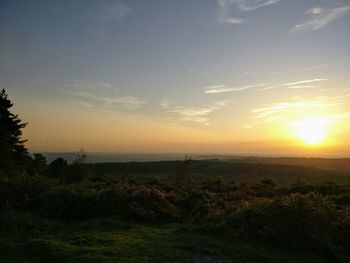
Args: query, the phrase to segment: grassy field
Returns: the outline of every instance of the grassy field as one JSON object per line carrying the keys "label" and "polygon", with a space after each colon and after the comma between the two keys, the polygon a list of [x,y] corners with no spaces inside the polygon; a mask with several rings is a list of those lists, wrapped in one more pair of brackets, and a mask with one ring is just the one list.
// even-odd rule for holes
{"label": "grassy field", "polygon": [[206,233],[200,228],[190,225],[172,223],[164,224],[143,224],[114,217],[103,219],[95,219],[84,222],[73,223],[50,221],[39,219],[27,214],[12,215],[19,220],[25,220],[12,234],[1,239],[1,262],[140,262],[277,262],[329,262],[316,253],[311,253],[296,251],[291,252],[275,249],[274,247],[240,241],[229,241],[216,235]]}

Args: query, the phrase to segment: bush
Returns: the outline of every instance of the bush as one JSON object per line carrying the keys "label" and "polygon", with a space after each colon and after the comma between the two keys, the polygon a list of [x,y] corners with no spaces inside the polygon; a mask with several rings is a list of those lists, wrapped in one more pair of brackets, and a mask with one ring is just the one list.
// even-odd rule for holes
{"label": "bush", "polygon": [[325,252],[329,256],[335,256],[339,254],[339,251],[349,251],[350,217],[347,211],[340,210],[328,199],[318,194],[309,193],[304,195],[300,194],[294,194],[273,200],[263,199],[257,200],[253,202],[244,202],[239,207],[222,226],[225,231],[229,231],[231,237],[237,237],[257,240],[271,244],[275,246],[281,246],[285,248],[312,250]]}
{"label": "bush", "polygon": [[45,177],[33,176],[16,176],[14,177],[6,178],[4,177],[0,178],[0,201],[1,209],[18,209],[22,207],[27,201],[36,196],[50,190],[55,186],[56,182]]}
{"label": "bush", "polygon": [[96,208],[98,203],[99,196],[98,192],[92,189],[79,188],[67,187],[61,187],[55,189],[51,191],[40,195],[28,202],[27,207],[30,211],[33,211],[38,214],[47,218],[54,219],[66,219],[70,220],[75,219],[86,219],[99,216],[99,212]]}
{"label": "bush", "polygon": [[53,219],[74,220],[79,220],[116,215],[140,219],[147,221],[176,219],[177,210],[174,205],[169,202],[167,198],[167,194],[154,187],[138,187],[130,185],[116,185],[111,188],[97,191],[93,188],[71,187],[61,187],[40,195],[34,198],[27,203],[27,209],[47,218]]}
{"label": "bush", "polygon": [[175,219],[178,211],[174,205],[170,203],[167,198],[167,194],[163,192],[157,188],[153,187],[141,187],[133,192],[132,199],[129,210],[130,216],[140,219],[148,221],[161,220],[166,220]]}
{"label": "bush", "polygon": [[132,198],[132,189],[128,188],[118,187],[114,187],[110,189],[102,190],[99,194],[99,200],[97,209],[102,216],[115,215],[125,215],[128,213],[130,205]]}

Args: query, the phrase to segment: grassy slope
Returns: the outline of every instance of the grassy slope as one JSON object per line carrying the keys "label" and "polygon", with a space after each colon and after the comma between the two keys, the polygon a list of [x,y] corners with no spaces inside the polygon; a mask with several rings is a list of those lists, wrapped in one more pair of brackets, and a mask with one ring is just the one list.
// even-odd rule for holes
{"label": "grassy slope", "polygon": [[22,219],[28,221],[9,236],[1,239],[0,248],[0,254],[1,262],[126,262],[260,262],[325,262],[316,255],[295,252],[292,256],[290,252],[277,251],[272,248],[259,246],[238,241],[229,242],[219,237],[204,233],[188,225],[172,224],[153,225],[127,221],[112,217],[104,219],[93,220],[77,223],[60,223],[43,220],[33,219],[33,225],[28,220],[29,215],[24,215]]}

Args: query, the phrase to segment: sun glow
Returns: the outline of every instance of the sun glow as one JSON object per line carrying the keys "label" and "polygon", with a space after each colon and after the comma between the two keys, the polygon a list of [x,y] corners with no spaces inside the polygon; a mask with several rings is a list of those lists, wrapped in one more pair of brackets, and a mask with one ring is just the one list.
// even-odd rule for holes
{"label": "sun glow", "polygon": [[304,119],[306,120],[301,120],[294,123],[296,137],[303,142],[308,145],[314,145],[314,146],[323,144],[326,141],[327,137],[327,132],[329,124],[329,121],[328,121],[324,119]]}

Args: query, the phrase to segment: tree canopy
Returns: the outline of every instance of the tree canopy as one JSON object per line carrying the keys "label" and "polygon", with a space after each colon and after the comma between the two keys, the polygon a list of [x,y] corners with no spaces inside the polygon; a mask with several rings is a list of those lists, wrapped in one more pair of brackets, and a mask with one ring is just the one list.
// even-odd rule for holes
{"label": "tree canopy", "polygon": [[15,172],[22,172],[24,171],[29,158],[28,151],[24,145],[24,143],[27,141],[22,139],[22,130],[27,124],[22,122],[18,116],[10,111],[13,104],[10,100],[4,88],[0,93],[0,172],[7,174],[12,174]]}

